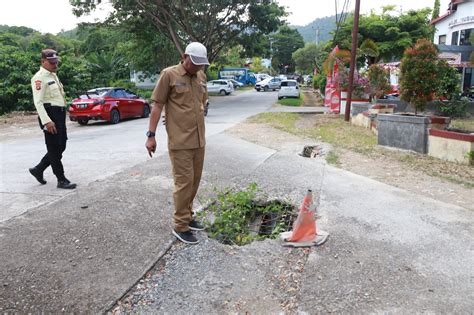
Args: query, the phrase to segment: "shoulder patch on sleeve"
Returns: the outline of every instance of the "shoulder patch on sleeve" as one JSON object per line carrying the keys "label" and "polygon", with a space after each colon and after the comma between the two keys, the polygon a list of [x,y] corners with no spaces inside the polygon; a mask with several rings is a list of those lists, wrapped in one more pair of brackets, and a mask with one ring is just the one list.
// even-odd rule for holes
{"label": "shoulder patch on sleeve", "polygon": [[35,86],[36,90],[41,90],[41,86],[42,82],[41,80],[36,80],[35,82]]}

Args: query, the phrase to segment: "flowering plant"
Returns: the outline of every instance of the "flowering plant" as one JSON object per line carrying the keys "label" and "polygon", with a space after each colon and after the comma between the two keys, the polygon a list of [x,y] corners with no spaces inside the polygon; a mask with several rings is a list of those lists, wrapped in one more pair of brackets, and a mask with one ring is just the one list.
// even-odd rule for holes
{"label": "flowering plant", "polygon": [[[352,94],[354,99],[363,99],[367,98],[367,94],[369,91],[369,81],[367,77],[356,72],[353,79],[353,89]],[[347,90],[349,83],[349,68],[341,68],[337,77],[336,82],[342,90]]]}

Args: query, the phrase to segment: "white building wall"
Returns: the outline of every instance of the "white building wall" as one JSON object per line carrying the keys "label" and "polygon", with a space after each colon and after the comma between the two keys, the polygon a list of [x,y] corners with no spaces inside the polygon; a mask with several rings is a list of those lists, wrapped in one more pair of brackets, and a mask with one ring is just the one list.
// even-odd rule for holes
{"label": "white building wall", "polygon": [[474,28],[474,0],[468,0],[468,1],[457,6],[457,11],[452,14],[439,22],[435,25],[436,29],[434,41],[435,44],[439,44],[439,35],[447,35],[446,41],[446,45],[451,45],[452,35],[454,32],[466,29]]}

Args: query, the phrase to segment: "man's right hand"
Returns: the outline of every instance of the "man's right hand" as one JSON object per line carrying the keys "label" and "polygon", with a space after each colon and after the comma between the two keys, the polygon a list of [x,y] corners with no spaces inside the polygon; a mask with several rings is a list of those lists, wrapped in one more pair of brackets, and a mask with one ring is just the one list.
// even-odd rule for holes
{"label": "man's right hand", "polygon": [[149,155],[151,158],[154,152],[155,154],[157,144],[156,141],[155,137],[149,137],[146,142],[146,147]]}
{"label": "man's right hand", "polygon": [[48,132],[52,134],[57,134],[57,128],[56,130],[55,123],[53,121],[51,121],[47,123],[46,122],[45,126]]}

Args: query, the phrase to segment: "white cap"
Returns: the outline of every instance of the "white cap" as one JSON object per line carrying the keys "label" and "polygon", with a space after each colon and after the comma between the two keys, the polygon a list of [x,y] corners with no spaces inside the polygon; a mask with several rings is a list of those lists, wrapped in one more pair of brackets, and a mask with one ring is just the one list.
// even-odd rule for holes
{"label": "white cap", "polygon": [[198,42],[191,42],[186,48],[184,54],[189,55],[193,64],[198,65],[209,65],[209,62],[207,58],[207,51],[206,47],[202,44]]}

